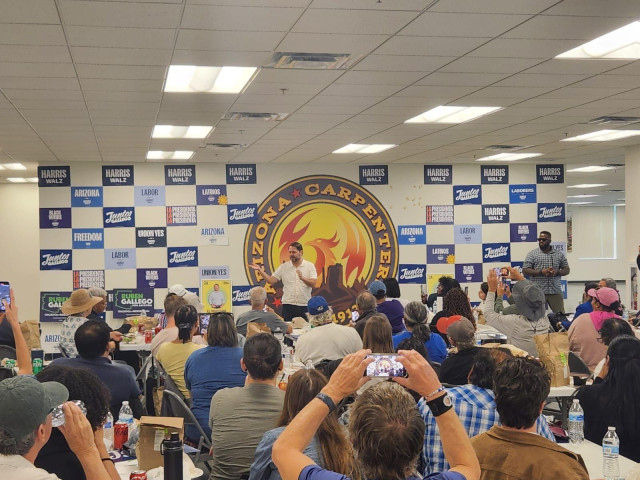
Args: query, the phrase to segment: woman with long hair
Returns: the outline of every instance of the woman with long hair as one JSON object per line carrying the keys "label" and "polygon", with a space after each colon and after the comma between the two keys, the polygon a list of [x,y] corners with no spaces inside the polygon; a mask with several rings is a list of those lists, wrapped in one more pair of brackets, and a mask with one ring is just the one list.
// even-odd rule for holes
{"label": "woman with long hair", "polygon": [[447,292],[443,300],[443,310],[437,313],[431,321],[430,324],[430,328],[433,333],[438,333],[445,342],[448,347],[449,343],[446,334],[439,333],[437,329],[437,323],[440,318],[458,315],[462,316],[470,320],[475,325],[475,319],[467,295],[459,288],[453,288]]}
{"label": "woman with long hair", "polygon": [[593,385],[581,387],[577,392],[577,396],[584,411],[585,429],[585,438],[597,444],[601,442],[609,426],[614,426],[620,441],[620,454],[636,462],[640,462],[640,407],[638,401],[640,394],[640,341],[636,337],[621,335],[613,339],[607,351],[605,366]]}
{"label": "woman with long hair", "polygon": [[400,341],[413,337],[417,337],[424,345],[427,350],[430,361],[441,363],[447,356],[447,349],[445,341],[438,335],[433,335],[427,323],[427,309],[423,303],[416,301],[412,301],[405,306],[404,317],[405,330],[393,336],[393,344],[396,349]]}
{"label": "woman with long hair", "polygon": [[374,353],[394,353],[395,351],[393,346],[392,333],[392,328],[390,323],[386,316],[381,314],[375,314],[370,317],[366,324],[363,334],[363,348],[371,350]]}
{"label": "woman with long hair", "polygon": [[[271,457],[272,447],[275,442],[284,429],[291,421],[321,390],[327,383],[326,377],[318,371],[313,369],[301,369],[291,376],[288,383],[282,412],[276,428],[266,432],[256,450],[253,463],[251,467],[249,480],[280,480],[281,476]],[[337,419],[337,415],[334,411],[326,417],[320,426],[314,438],[304,451],[315,463],[326,469],[343,474],[352,479],[356,480],[361,477],[357,468],[352,447]]]}

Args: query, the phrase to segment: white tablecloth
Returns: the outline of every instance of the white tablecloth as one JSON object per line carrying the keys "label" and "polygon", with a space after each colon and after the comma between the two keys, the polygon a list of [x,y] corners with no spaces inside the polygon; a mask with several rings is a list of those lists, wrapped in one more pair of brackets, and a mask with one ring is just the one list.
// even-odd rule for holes
{"label": "white tablecloth", "polygon": [[[603,478],[602,467],[603,456],[602,455],[602,447],[589,441],[585,440],[583,444],[578,445],[567,443],[559,444],[566,449],[581,455],[587,467],[590,478],[595,479],[599,479]],[[625,457],[619,456],[619,466],[621,478],[625,478],[625,474],[629,471],[637,467],[637,463]]]}

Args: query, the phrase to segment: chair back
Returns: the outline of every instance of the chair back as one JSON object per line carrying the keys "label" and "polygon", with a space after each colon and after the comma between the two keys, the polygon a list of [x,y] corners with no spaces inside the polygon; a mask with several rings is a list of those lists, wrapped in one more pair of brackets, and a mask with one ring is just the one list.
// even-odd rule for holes
{"label": "chair back", "polygon": [[575,387],[576,386],[580,386],[586,384],[587,380],[592,378],[593,374],[582,358],[573,352],[570,351],[568,355],[568,364],[570,373],[573,377]]}
{"label": "chair back", "polygon": [[9,359],[17,359],[17,354],[15,348],[12,347],[7,345],[0,345],[0,359],[8,358]]}

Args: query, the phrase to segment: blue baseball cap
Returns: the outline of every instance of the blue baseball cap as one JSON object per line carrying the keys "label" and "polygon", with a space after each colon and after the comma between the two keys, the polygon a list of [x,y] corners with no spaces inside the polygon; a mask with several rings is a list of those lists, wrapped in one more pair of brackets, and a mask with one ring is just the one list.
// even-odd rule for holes
{"label": "blue baseball cap", "polygon": [[313,296],[308,302],[308,313],[315,316],[325,312],[330,308],[326,300],[323,296]]}
{"label": "blue baseball cap", "polygon": [[381,298],[385,296],[386,296],[387,290],[385,285],[382,281],[376,280],[372,282],[371,282],[368,288],[369,292],[377,298]]}

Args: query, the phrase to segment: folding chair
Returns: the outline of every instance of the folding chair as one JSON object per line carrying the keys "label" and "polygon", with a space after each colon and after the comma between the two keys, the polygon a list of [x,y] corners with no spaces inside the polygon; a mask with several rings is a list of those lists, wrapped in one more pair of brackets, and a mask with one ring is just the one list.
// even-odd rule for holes
{"label": "folding chair", "polygon": [[574,386],[584,385],[588,380],[592,378],[593,374],[589,368],[583,360],[575,353],[570,351],[568,355],[568,364],[570,373],[574,378]]}

